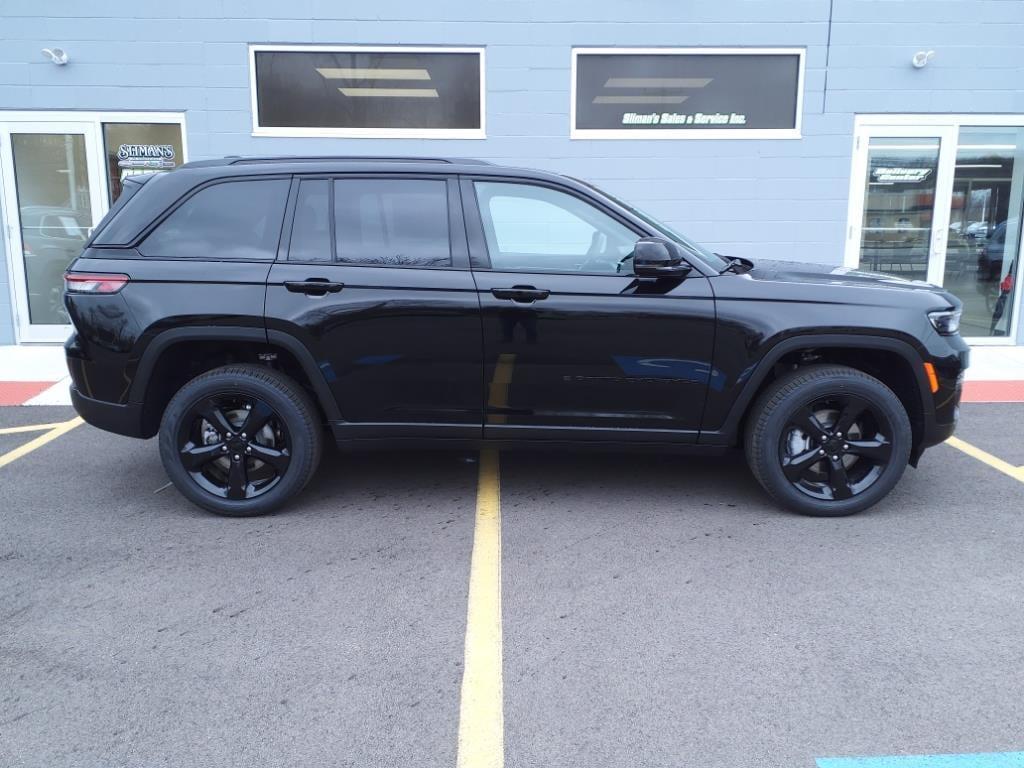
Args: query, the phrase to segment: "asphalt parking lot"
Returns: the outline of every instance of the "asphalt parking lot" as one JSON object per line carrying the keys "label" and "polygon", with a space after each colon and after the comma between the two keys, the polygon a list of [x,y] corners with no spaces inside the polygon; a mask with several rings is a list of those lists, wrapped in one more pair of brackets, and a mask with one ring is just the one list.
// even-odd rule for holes
{"label": "asphalt parking lot", "polygon": [[[476,692],[503,702],[504,761],[507,766],[809,767],[828,756],[996,752],[1024,749],[1024,557],[1024,446],[1019,437],[1024,405],[964,405],[960,436],[976,454],[947,445],[932,449],[883,504],[860,516],[836,520],[801,518],[774,508],[739,459],[504,453],[497,459],[500,482],[501,648],[475,649],[498,663]],[[169,488],[154,443],[121,438],[81,425],[21,454],[50,429],[11,432],[16,427],[65,423],[75,415],[68,407],[0,408],[0,765],[93,768],[173,766],[455,766],[461,737],[460,696],[467,646],[486,636],[466,632],[475,530],[479,546],[479,457],[470,453],[328,454],[314,482],[288,511],[268,518],[224,519],[200,512]],[[501,744],[484,739],[475,746],[501,754]],[[483,711],[464,704],[462,718]]]}

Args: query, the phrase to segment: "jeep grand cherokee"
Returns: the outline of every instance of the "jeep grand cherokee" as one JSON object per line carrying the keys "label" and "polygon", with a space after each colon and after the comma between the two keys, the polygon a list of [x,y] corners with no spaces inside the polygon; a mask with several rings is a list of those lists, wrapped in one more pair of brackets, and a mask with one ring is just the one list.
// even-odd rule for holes
{"label": "jeep grand cherokee", "polygon": [[158,435],[160,455],[170,478],[185,498],[226,516],[268,513],[301,491],[316,470],[325,438],[348,448],[596,445],[717,454],[741,445],[757,481],[781,504],[803,514],[833,516],[861,511],[882,499],[926,448],[945,440],[954,430],[968,349],[958,334],[960,301],[936,286],[829,266],[731,258],[714,254],[638,210],[580,181],[555,174],[450,158],[264,157],[193,162],[166,174],[127,178],[124,193],[66,273],[65,304],[76,330],[66,345],[74,406],[85,420],[106,430],[143,439]]}

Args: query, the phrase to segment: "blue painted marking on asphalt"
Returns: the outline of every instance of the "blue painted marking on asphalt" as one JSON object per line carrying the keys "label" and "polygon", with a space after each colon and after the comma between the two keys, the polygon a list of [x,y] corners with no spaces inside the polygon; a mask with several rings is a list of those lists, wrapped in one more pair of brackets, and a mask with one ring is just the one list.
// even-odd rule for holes
{"label": "blue painted marking on asphalt", "polygon": [[818,768],[1024,768],[1024,752],[1008,752],[1002,753],[951,754],[939,755],[825,758],[816,759]]}

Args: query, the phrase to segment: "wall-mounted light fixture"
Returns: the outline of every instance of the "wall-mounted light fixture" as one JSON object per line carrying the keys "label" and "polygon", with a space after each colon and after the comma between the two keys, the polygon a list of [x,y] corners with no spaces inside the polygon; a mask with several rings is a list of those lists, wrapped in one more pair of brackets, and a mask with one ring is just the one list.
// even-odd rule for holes
{"label": "wall-mounted light fixture", "polygon": [[68,54],[62,48],[43,48],[41,52],[43,56],[49,58],[56,66],[63,66],[67,64],[69,60]]}
{"label": "wall-mounted light fixture", "polygon": [[915,53],[912,58],[912,64],[915,68],[919,69],[923,68],[935,57],[935,50],[930,50],[926,51],[922,50]]}

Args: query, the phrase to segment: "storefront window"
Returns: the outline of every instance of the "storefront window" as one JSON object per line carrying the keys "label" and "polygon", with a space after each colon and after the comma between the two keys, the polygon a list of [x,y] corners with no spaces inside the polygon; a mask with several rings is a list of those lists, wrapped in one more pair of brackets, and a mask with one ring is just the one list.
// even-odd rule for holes
{"label": "storefront window", "polygon": [[390,136],[399,137],[446,137],[483,138],[483,49],[424,49],[251,46],[252,87],[255,94],[254,134],[261,135],[328,135],[358,137]]}
{"label": "storefront window", "polygon": [[1010,333],[1015,294],[1024,173],[1024,129],[999,127],[965,127],[959,130],[943,284],[965,303],[960,332],[966,336],[1006,336]]}
{"label": "storefront window", "polygon": [[104,123],[103,128],[106,166],[109,182],[110,205],[121,195],[122,181],[126,176],[171,170],[184,162],[182,144],[181,125],[175,124],[128,123]]}
{"label": "storefront window", "polygon": [[800,110],[804,51],[800,49],[573,49],[574,76],[572,137],[577,138],[635,139],[649,137],[670,138],[798,138],[800,134]]}
{"label": "storefront window", "polygon": [[938,138],[896,138],[872,137],[869,144],[867,177],[865,183],[863,221],[860,260],[860,267],[909,279],[923,280],[927,278],[940,142]]}

